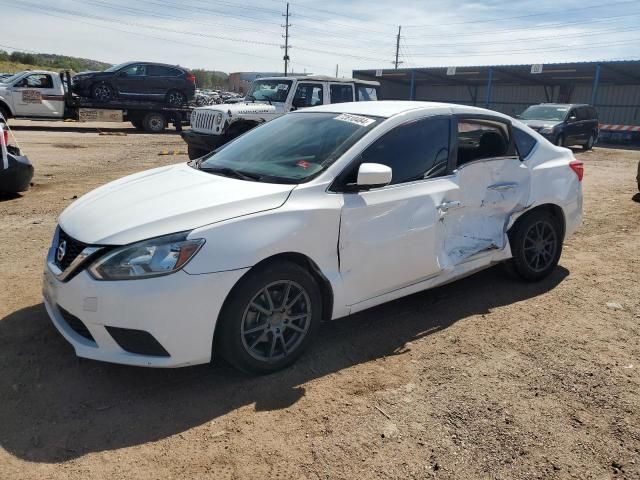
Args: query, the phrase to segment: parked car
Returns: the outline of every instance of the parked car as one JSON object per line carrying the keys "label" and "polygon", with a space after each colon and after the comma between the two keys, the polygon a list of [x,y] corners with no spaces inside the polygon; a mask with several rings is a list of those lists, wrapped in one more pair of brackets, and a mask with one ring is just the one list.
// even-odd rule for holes
{"label": "parked car", "polygon": [[185,68],[179,66],[144,62],[129,62],[114,66],[102,72],[85,72],[76,74],[73,79],[73,90],[76,94],[103,102],[111,101],[116,98],[124,98],[147,99],[153,100],[164,99],[168,105],[179,106],[184,105],[193,99],[195,94],[196,80],[192,72]]}
{"label": "parked car", "polygon": [[9,127],[0,119],[0,193],[16,193],[26,191],[30,188],[30,184],[34,173],[34,169],[28,158],[22,154],[19,148],[9,144]]}
{"label": "parked car", "polygon": [[598,139],[599,125],[597,113],[594,107],[584,104],[542,104],[529,107],[517,118],[556,145],[567,147],[578,144],[585,150],[591,150]]}
{"label": "parked car", "polygon": [[509,262],[522,279],[533,282],[547,277],[558,264],[564,240],[581,224],[583,166],[568,149],[554,146],[523,124],[493,111],[464,106],[417,102],[364,102],[327,105],[297,111],[262,125],[203,159],[141,172],[100,187],[77,200],[61,214],[44,270],[44,303],[53,323],[81,357],[131,365],[174,367],[208,362],[218,353],[240,369],[262,374],[292,364],[312,341],[321,320],[336,319],[476,272],[499,262]]}
{"label": "parked car", "polygon": [[[205,106],[194,109],[190,117],[191,129],[181,134],[188,146],[189,159],[193,159],[201,157],[256,126],[274,119],[288,112],[302,108],[326,104],[360,101],[380,100],[380,87],[378,82],[320,76],[293,76],[291,77],[266,77],[257,79],[253,82],[249,91],[244,98],[225,98],[226,91],[222,96],[225,105]],[[239,103],[229,108],[229,103]]]}

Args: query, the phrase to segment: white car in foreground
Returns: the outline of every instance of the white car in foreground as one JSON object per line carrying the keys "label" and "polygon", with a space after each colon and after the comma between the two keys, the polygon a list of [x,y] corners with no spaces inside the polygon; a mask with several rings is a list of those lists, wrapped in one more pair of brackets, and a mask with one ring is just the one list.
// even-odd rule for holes
{"label": "white car in foreground", "polygon": [[334,319],[462,277],[506,260],[524,280],[542,280],[557,266],[564,239],[578,227],[582,213],[582,165],[568,149],[555,146],[521,123],[496,112],[465,106],[416,102],[363,102],[326,105],[288,114],[255,129],[201,160],[141,172],[98,188],[73,203],[61,215],[44,270],[44,304],[54,324],[81,357],[132,365],[170,367],[207,363],[218,352],[241,370],[264,373],[290,365],[309,345],[321,320]]}

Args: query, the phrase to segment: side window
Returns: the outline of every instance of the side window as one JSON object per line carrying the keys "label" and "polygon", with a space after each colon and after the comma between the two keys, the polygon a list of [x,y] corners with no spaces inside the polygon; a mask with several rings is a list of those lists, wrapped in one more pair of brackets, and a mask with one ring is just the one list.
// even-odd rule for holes
{"label": "side window", "polygon": [[457,166],[477,160],[498,157],[502,157],[508,155],[509,145],[508,137],[505,126],[496,122],[467,120],[460,120],[458,123],[458,130],[457,134],[458,142]]}
{"label": "side window", "polygon": [[567,116],[567,120],[569,121],[571,117],[574,117],[574,120],[572,121],[576,121],[578,117],[577,116],[577,111],[576,109],[572,109]]}
{"label": "side window", "polygon": [[352,102],[354,97],[353,96],[353,88],[351,85],[347,85],[332,84],[330,87],[330,100],[332,104],[339,103]]}
{"label": "side window", "polygon": [[589,114],[588,107],[581,107],[576,109],[577,111],[577,120],[588,120],[589,118]]}
{"label": "side window", "polygon": [[148,65],[146,69],[146,75],[154,77],[159,77],[176,76],[176,70],[168,67],[153,65]]}
{"label": "side window", "polygon": [[51,75],[45,74],[33,74],[26,77],[22,80],[15,86],[19,87],[36,88],[40,88],[44,89],[53,88],[53,81]]}
{"label": "side window", "polygon": [[361,156],[361,163],[379,163],[392,167],[392,184],[396,184],[440,176],[446,173],[449,154],[450,126],[450,119],[446,117],[436,117],[416,121],[400,126],[389,132],[366,149]]}
{"label": "side window", "polygon": [[147,73],[145,72],[146,68],[145,65],[133,65],[123,70],[123,72],[127,73],[128,76],[143,76]]}
{"label": "side window", "polygon": [[357,101],[375,101],[378,99],[377,95],[377,91],[375,87],[371,87],[363,85],[357,85]]}
{"label": "side window", "polygon": [[323,89],[322,84],[316,84],[302,83],[297,86],[293,101],[294,106],[301,107],[309,107],[323,104]]}
{"label": "side window", "polygon": [[519,156],[523,160],[528,157],[531,152],[535,146],[537,142],[534,138],[527,133],[520,129],[514,126],[513,133],[514,139]]}

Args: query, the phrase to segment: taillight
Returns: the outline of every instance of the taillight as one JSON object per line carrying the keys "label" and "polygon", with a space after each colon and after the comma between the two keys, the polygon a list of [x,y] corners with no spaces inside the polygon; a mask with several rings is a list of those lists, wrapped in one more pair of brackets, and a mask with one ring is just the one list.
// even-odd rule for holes
{"label": "taillight", "polygon": [[584,165],[582,161],[576,160],[574,160],[569,163],[570,168],[575,172],[580,182],[582,181],[584,173]]}
{"label": "taillight", "polygon": [[7,129],[3,127],[2,129],[4,142],[3,142],[5,146],[8,145],[9,138],[9,134],[8,129]]}
{"label": "taillight", "polygon": [[194,74],[190,72],[189,72],[186,77],[187,81],[195,85],[196,83],[196,78]]}

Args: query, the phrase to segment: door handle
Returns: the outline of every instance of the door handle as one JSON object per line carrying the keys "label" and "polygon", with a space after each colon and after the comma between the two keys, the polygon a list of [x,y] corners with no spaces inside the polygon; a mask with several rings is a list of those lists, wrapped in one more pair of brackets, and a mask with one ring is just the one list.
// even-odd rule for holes
{"label": "door handle", "polygon": [[442,212],[446,212],[452,209],[459,208],[463,205],[460,201],[447,201],[449,202],[444,202],[440,204],[437,208]]}
{"label": "door handle", "polygon": [[519,185],[516,183],[502,183],[498,184],[491,185],[486,189],[498,191],[513,189],[517,187]]}

